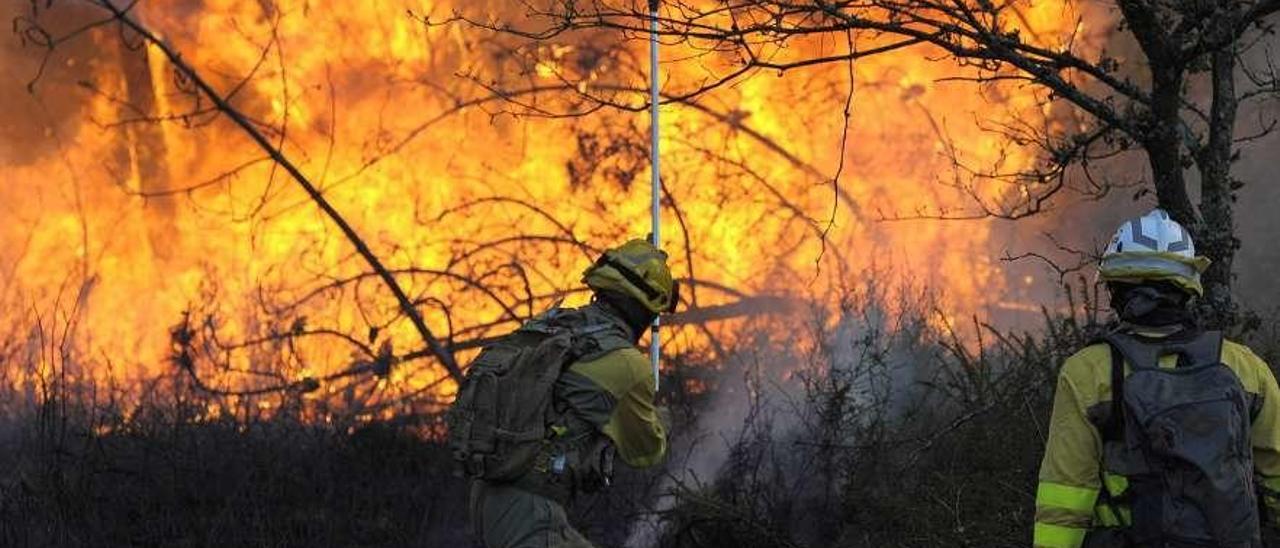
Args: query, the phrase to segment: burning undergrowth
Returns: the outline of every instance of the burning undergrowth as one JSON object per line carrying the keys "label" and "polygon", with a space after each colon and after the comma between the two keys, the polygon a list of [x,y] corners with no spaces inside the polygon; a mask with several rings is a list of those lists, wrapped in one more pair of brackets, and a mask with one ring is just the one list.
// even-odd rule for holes
{"label": "burning undergrowth", "polygon": [[[407,544],[456,545],[465,539],[465,486],[451,475],[447,455],[431,435],[437,416],[404,412],[372,423],[356,414],[316,422],[301,390],[259,395],[218,393],[194,379],[194,353],[211,351],[213,327],[186,317],[174,329],[174,370],[151,380],[142,400],[123,402],[98,398],[92,386],[51,375],[38,397],[6,398],[12,406],[5,420],[3,459],[12,472],[0,487],[0,539],[21,545],[177,545],[238,544],[399,546]],[[738,336],[711,350],[676,354],[661,397],[675,418],[672,456],[663,474],[623,472],[611,493],[584,498],[577,504],[586,528],[605,545],[702,545],[720,524],[695,517],[716,508],[742,522],[731,530],[777,540],[794,534],[777,527],[813,532],[796,538],[827,538],[840,517],[820,510],[842,500],[846,478],[798,473],[803,470],[833,474],[849,460],[823,451],[858,448],[859,456],[884,443],[878,436],[907,435],[900,425],[923,416],[946,416],[952,411],[937,407],[925,414],[917,405],[927,380],[944,380],[943,367],[955,366],[939,352],[969,353],[957,339],[946,339],[930,303],[904,298],[888,304],[884,293],[867,292],[844,297],[836,310],[802,299],[740,323]],[[681,532],[691,517],[700,523],[687,539]]]}
{"label": "burning undergrowth", "polygon": [[[460,364],[488,340],[560,300],[581,303],[578,275],[610,243],[632,236],[648,205],[633,181],[646,176],[644,133],[631,110],[642,69],[636,49],[598,30],[536,43],[422,19],[451,11],[447,2],[391,16],[377,3],[334,16],[303,1],[155,2],[138,5],[137,17],[165,38],[151,42],[113,22],[62,43],[54,38],[95,19],[79,4],[40,2],[5,6],[25,47],[5,43],[1,99],[21,112],[0,122],[0,155],[0,176],[20,183],[0,191],[0,417],[6,475],[0,479],[0,543],[15,545],[459,545],[465,542],[465,497],[438,445],[440,410],[451,398]],[[581,501],[586,528],[606,546],[1024,546],[1053,369],[1089,334],[1096,298],[1040,309],[1057,286],[1052,275],[993,258],[1027,242],[1024,231],[989,219],[946,224],[931,218],[957,203],[1002,203],[1005,191],[948,179],[985,164],[1017,172],[1037,160],[969,119],[991,110],[1051,127],[1072,121],[1059,103],[996,78],[972,94],[945,85],[975,75],[905,52],[850,64],[748,79],[666,107],[663,204],[675,272],[690,289],[666,333],[662,400],[675,411],[675,450],[663,475],[624,474],[613,493]],[[164,47],[174,47],[340,210],[330,217],[195,91],[192,74],[176,70]],[[1050,4],[1021,24],[1090,49],[1106,42],[1111,17],[1061,12]],[[678,48],[670,63],[671,82],[699,82],[738,61]],[[1247,322],[1276,359],[1275,323],[1260,316]],[[833,45],[818,39],[793,44],[792,52],[825,56]],[[484,2],[471,7],[517,18],[511,2]],[[986,322],[1024,326],[1034,317],[1044,325],[1018,334]],[[854,117],[830,114],[856,91]],[[1058,248],[1085,265],[1089,252]]]}
{"label": "burning undergrowth", "polygon": [[[1066,316],[1046,312],[1040,325],[1018,334],[982,324],[945,322],[928,291],[890,293],[867,289],[842,295],[836,308],[803,299],[740,323],[737,335],[719,348],[674,355],[660,398],[672,411],[673,452],[660,473],[623,470],[610,492],[579,498],[574,508],[583,529],[604,547],[920,547],[945,545],[1024,546],[1028,536],[1035,481],[1056,368],[1099,328],[1096,294],[1075,290]],[[452,476],[447,453],[432,436],[438,417],[404,412],[391,419],[316,421],[307,417],[302,392],[272,400],[232,399],[194,385],[188,372],[179,367],[153,380],[142,403],[95,399],[90,387],[50,379],[42,398],[8,398],[0,460],[9,471],[0,487],[0,543],[30,546],[245,545],[458,546],[468,542],[465,484]],[[1263,351],[1280,347],[1272,322],[1260,319],[1251,335]],[[265,407],[247,401],[289,402]],[[228,410],[210,415],[210,406],[225,406]]]}

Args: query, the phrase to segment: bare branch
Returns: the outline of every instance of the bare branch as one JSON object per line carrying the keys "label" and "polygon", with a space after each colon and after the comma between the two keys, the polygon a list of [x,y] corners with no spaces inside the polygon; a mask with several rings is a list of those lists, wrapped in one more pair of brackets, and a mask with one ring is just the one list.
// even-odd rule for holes
{"label": "bare branch", "polygon": [[201,77],[197,71],[185,62],[177,52],[131,17],[126,10],[116,7],[110,0],[100,0],[97,4],[114,15],[117,20],[163,52],[176,69],[188,78],[223,113],[246,132],[254,142],[288,173],[326,215],[335,223],[365,261],[372,267],[395,297],[404,313],[409,318],[432,353],[456,380],[462,380],[462,372],[452,353],[441,344],[426,325],[418,311],[393,276],[351,226],[337,211],[311,181],[242,114],[228,103],[226,99]]}

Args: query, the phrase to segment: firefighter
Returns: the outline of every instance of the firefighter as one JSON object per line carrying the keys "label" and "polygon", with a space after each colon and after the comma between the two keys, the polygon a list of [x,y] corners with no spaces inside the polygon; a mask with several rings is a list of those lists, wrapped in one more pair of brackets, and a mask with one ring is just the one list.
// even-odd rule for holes
{"label": "firefighter", "polygon": [[[591,352],[575,357],[555,382],[550,392],[556,423],[550,427],[555,437],[538,451],[530,471],[511,481],[498,481],[473,476],[470,509],[475,533],[487,548],[532,548],[591,547],[590,543],[568,523],[565,508],[576,492],[591,492],[609,484],[614,456],[633,468],[646,468],[661,462],[668,448],[665,428],[655,405],[655,384],[646,358],[637,348],[640,336],[659,314],[672,311],[678,300],[677,286],[668,267],[666,254],[645,241],[636,239],[608,251],[584,273],[583,281],[593,292],[592,302],[580,309],[556,309],[535,321],[568,322],[581,327]],[[529,410],[504,410],[523,414]]]}
{"label": "firefighter", "polygon": [[1203,292],[1200,277],[1209,261],[1196,255],[1190,234],[1161,209],[1123,223],[1106,249],[1099,270],[1119,320],[1106,336],[1065,360],[1058,378],[1047,443],[1039,474],[1033,537],[1035,548],[1120,547],[1208,547],[1261,548],[1260,521],[1277,518],[1280,508],[1280,390],[1271,370],[1252,350],[1199,326],[1191,305]]}

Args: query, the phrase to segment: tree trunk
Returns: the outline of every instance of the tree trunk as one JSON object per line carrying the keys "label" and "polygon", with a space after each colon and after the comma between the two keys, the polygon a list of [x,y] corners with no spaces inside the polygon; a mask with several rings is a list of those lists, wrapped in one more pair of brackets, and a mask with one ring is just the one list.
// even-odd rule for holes
{"label": "tree trunk", "polygon": [[1195,226],[1193,233],[1199,252],[1213,261],[1203,277],[1205,296],[1203,300],[1204,315],[1209,324],[1215,327],[1227,327],[1236,322],[1237,312],[1231,292],[1233,258],[1240,244],[1236,237],[1233,212],[1235,183],[1231,176],[1234,126],[1238,104],[1234,83],[1235,53],[1233,46],[1228,46],[1212,54],[1211,63],[1212,105],[1210,115],[1208,144],[1197,153],[1197,162],[1201,175],[1201,197],[1200,210],[1202,222]]}
{"label": "tree trunk", "polygon": [[1182,99],[1183,71],[1182,67],[1164,66],[1153,62],[1151,67],[1153,84],[1151,117],[1144,126],[1145,135],[1135,136],[1142,141],[1148,156],[1159,206],[1169,212],[1174,219],[1186,226],[1195,226],[1197,222],[1196,212],[1188,194],[1184,173],[1181,143],[1179,131],[1181,124],[1179,113]]}
{"label": "tree trunk", "polygon": [[[1212,96],[1208,143],[1184,144],[1184,134],[1190,130],[1180,118],[1185,98],[1183,89],[1187,72],[1186,35],[1171,33],[1167,18],[1161,18],[1159,10],[1143,1],[1121,0],[1117,3],[1147,59],[1151,72],[1151,109],[1133,131],[1132,137],[1141,142],[1148,156],[1159,206],[1190,231],[1199,253],[1214,261],[1202,277],[1206,295],[1201,301],[1202,315],[1210,327],[1228,327],[1236,321],[1236,310],[1231,296],[1232,262],[1238,243],[1234,235],[1233,202],[1234,183],[1230,176],[1233,134],[1237,105],[1234,83],[1235,46],[1230,39],[1236,31],[1241,8],[1229,2],[1222,2],[1204,28],[1209,35],[1201,38],[1205,43],[1224,44],[1210,52]],[[1198,211],[1189,198],[1184,172],[1187,167],[1183,153],[1190,150],[1201,174],[1201,201]]]}
{"label": "tree trunk", "polygon": [[1130,132],[1132,138],[1141,143],[1148,157],[1159,206],[1169,212],[1174,219],[1186,226],[1195,226],[1196,217],[1195,209],[1188,195],[1183,171],[1180,110],[1182,103],[1185,66],[1178,57],[1179,44],[1172,37],[1157,12],[1145,2],[1133,0],[1120,0],[1118,4],[1131,31],[1146,58],[1151,74],[1151,107]]}

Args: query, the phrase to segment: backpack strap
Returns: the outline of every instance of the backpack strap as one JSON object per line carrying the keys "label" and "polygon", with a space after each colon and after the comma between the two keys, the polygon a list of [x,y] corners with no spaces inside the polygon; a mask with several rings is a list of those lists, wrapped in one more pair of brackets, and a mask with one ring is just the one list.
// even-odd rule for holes
{"label": "backpack strap", "polygon": [[1219,331],[1205,331],[1161,341],[1149,341],[1119,331],[1106,334],[1099,342],[1107,343],[1111,354],[1111,413],[1101,433],[1105,441],[1118,441],[1124,438],[1124,365],[1127,361],[1135,369],[1159,367],[1159,357],[1168,354],[1177,354],[1179,358],[1179,367],[1204,365],[1220,362],[1224,335]]}
{"label": "backpack strap", "polygon": [[1124,390],[1125,378],[1125,365],[1126,361],[1134,368],[1158,366],[1154,350],[1149,355],[1143,351],[1151,350],[1145,345],[1120,331],[1111,331],[1103,336],[1097,341],[1107,345],[1110,352],[1111,396],[1111,407],[1109,415],[1100,433],[1104,442],[1124,440],[1125,420]]}
{"label": "backpack strap", "polygon": [[1143,339],[1127,333],[1116,331],[1107,334],[1104,339],[1112,348],[1116,352],[1134,369],[1159,369],[1159,359],[1162,354],[1171,353],[1164,348],[1164,343]]}
{"label": "backpack strap", "polygon": [[590,361],[616,350],[635,346],[628,333],[618,320],[594,307],[582,309],[583,314],[581,322],[578,327],[580,331],[575,334],[579,341],[578,345],[583,351],[576,357],[584,361]]}
{"label": "backpack strap", "polygon": [[1205,365],[1221,363],[1224,338],[1222,331],[1203,331],[1186,341],[1171,345],[1171,350],[1177,353],[1187,361],[1180,361],[1180,364]]}
{"label": "backpack strap", "polygon": [[1107,421],[1101,432],[1104,441],[1121,441],[1124,437],[1124,357],[1119,347],[1109,341],[1105,341],[1110,350],[1111,392],[1111,411]]}

